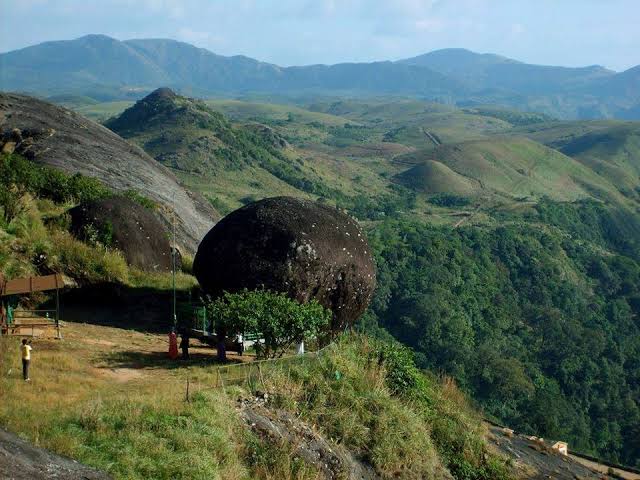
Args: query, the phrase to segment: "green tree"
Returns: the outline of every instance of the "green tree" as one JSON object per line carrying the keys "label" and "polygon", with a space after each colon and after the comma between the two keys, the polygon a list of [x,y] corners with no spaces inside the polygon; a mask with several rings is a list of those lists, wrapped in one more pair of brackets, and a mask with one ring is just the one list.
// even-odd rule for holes
{"label": "green tree", "polygon": [[216,299],[208,302],[208,308],[216,322],[216,330],[220,339],[232,334],[252,334],[261,337],[264,341],[262,354],[266,357],[280,357],[285,353],[295,344],[300,342],[306,338],[317,336],[329,327],[331,316],[330,311],[318,304],[315,300],[305,304],[301,304],[282,293],[276,293],[264,290],[244,291],[237,293],[225,293]]}

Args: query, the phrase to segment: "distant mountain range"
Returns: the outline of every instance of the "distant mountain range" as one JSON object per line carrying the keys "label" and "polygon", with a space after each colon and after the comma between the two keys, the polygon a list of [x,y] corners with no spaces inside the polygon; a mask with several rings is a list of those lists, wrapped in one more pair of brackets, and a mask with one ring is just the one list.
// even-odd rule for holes
{"label": "distant mountain range", "polygon": [[467,106],[497,104],[529,111],[537,111],[561,118],[615,118],[640,119],[640,65],[619,74],[597,65],[579,68],[532,65],[492,54],[480,54],[462,49],[446,49],[399,61],[282,67],[243,56],[224,57],[186,43],[163,39],[153,39],[120,41],[103,35],[89,35],[75,40],[47,42],[0,55],[0,90],[18,91],[45,96],[68,94],[84,95],[100,100],[141,97],[155,88],[166,86],[193,96],[265,94],[290,95],[359,96],[397,95],[417,97],[439,102]]}

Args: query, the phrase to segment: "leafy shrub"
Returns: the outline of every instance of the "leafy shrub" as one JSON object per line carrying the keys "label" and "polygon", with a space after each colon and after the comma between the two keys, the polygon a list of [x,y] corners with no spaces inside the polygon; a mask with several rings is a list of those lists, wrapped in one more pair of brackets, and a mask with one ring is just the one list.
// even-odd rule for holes
{"label": "leafy shrub", "polygon": [[122,193],[123,196],[132,200],[147,209],[152,210],[157,208],[156,202],[141,194],[135,189],[128,189]]}
{"label": "leafy shrub", "polygon": [[467,197],[453,194],[445,193],[441,193],[430,197],[427,201],[432,204],[443,207],[460,207],[469,205],[472,201]]}
{"label": "leafy shrub", "polygon": [[331,313],[315,301],[304,304],[300,304],[281,293],[275,293],[264,290],[246,291],[238,293],[227,293],[215,300],[208,302],[207,309],[216,320],[216,329],[227,334],[252,334],[261,336],[264,340],[264,356],[269,357],[281,356],[295,344],[307,338],[316,336],[328,327],[331,317]]}
{"label": "leafy shrub", "polygon": [[413,361],[413,354],[410,349],[396,342],[385,342],[380,344],[377,350],[378,364],[384,365],[386,373],[386,382],[388,387],[393,394],[410,396],[415,394],[422,385],[423,377]]}
{"label": "leafy shrub", "polygon": [[206,197],[209,202],[220,214],[225,215],[234,210],[230,206],[217,196],[210,195],[206,195]]}
{"label": "leafy shrub", "polygon": [[78,203],[105,198],[111,195],[111,191],[98,180],[78,174],[70,175],[48,167],[36,164],[18,155],[1,155],[0,160],[0,204],[3,208],[6,223],[15,217],[19,211],[20,200],[26,192],[38,197],[52,200],[57,203],[72,202]]}

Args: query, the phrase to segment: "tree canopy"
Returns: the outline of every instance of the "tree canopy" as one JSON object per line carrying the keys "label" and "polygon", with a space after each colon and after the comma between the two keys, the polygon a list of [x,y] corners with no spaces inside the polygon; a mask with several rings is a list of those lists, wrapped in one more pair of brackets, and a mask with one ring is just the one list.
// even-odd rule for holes
{"label": "tree canopy", "polygon": [[637,431],[640,425],[640,258],[635,244],[640,232],[638,218],[594,202],[567,204],[544,201],[526,214],[502,215],[495,226],[437,227],[412,219],[384,221],[373,227],[368,236],[377,256],[378,288],[370,309],[361,323],[371,330],[382,327],[415,351],[419,366],[448,373],[479,402],[487,414],[523,432],[568,441],[573,449],[636,466],[640,459]]}
{"label": "tree canopy", "polygon": [[294,345],[304,340],[319,335],[329,327],[331,316],[330,312],[315,301],[304,304],[299,303],[282,293],[276,293],[265,290],[247,290],[237,293],[226,293],[222,296],[208,302],[208,310],[216,322],[216,329],[227,334],[251,334],[261,337],[264,341],[262,354],[266,357],[280,357]]}

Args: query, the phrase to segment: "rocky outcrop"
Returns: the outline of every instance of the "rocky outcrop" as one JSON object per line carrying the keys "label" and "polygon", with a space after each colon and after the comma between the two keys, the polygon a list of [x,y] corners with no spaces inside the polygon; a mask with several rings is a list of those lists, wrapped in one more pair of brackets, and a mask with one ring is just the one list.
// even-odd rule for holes
{"label": "rocky outcrop", "polygon": [[160,204],[158,215],[168,228],[170,224],[174,205],[177,216],[177,242],[186,252],[194,252],[199,241],[219,216],[204,198],[187,190],[171,172],[137,147],[132,145],[106,128],[71,111],[28,96],[0,93],[0,149],[8,153],[15,152],[37,162],[61,169],[69,173],[79,173],[97,178],[115,191],[135,190]]}
{"label": "rocky outcrop", "polygon": [[87,467],[73,460],[52,453],[32,445],[5,430],[0,429],[0,479],[25,480],[51,480],[55,479],[76,480],[107,480],[112,479],[109,475]]}
{"label": "rocky outcrop", "polygon": [[284,197],[275,197],[253,203],[233,212],[220,221],[203,239],[194,260],[194,272],[204,290],[214,296],[224,291],[263,288],[285,293],[302,303],[315,299],[333,312],[333,330],[338,331],[353,323],[367,308],[376,284],[375,264],[363,231],[355,220],[335,208],[307,200]]}
{"label": "rocky outcrop", "polygon": [[170,271],[172,266],[171,247],[165,228],[152,211],[128,198],[120,196],[113,197],[82,204],[70,210],[72,222],[71,229],[76,236],[85,241],[98,241],[122,251],[129,265],[133,266],[146,271]]}
{"label": "rocky outcrop", "polygon": [[381,478],[371,466],[358,459],[345,448],[330,441],[319,432],[313,429],[297,416],[283,410],[268,408],[267,403],[269,398],[267,393],[257,392],[254,398],[242,398],[238,400],[239,413],[252,431],[268,442],[278,445],[285,443],[291,445],[293,455],[317,470],[321,478],[328,480],[377,480]]}

